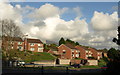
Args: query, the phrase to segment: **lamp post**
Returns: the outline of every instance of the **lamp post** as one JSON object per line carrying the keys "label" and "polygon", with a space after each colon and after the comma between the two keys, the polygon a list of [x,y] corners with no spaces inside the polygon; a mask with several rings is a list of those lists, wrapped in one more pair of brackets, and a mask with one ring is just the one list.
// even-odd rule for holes
{"label": "lamp post", "polygon": [[24,49],[26,55],[27,43],[27,38],[26,38],[28,35],[27,34],[23,36],[26,37],[24,39]]}

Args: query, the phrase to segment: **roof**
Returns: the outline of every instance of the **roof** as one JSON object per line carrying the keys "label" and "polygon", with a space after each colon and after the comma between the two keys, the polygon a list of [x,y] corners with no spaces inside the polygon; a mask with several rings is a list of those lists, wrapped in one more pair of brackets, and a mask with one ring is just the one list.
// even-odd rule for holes
{"label": "roof", "polygon": [[87,48],[82,46],[80,46],[86,50],[90,50]]}
{"label": "roof", "polygon": [[99,52],[103,52],[103,50],[96,50]]}
{"label": "roof", "polygon": [[4,38],[3,36],[4,40],[9,41],[7,40],[16,41],[23,42],[22,38],[18,37],[9,37],[5,36]]}
{"label": "roof", "polygon": [[27,42],[30,43],[42,43],[40,39],[35,39],[27,38]]}
{"label": "roof", "polygon": [[90,50],[84,46],[76,45],[84,49],[85,50]]}
{"label": "roof", "polygon": [[76,48],[74,48],[76,47],[70,44],[65,44],[66,46],[72,49],[74,49],[79,50]]}

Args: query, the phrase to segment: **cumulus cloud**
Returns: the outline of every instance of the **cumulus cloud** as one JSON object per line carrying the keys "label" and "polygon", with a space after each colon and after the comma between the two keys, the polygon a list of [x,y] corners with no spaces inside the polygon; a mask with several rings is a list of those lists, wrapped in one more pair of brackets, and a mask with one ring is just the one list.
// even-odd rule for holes
{"label": "cumulus cloud", "polygon": [[[111,14],[95,11],[91,20],[91,22],[90,24],[86,22],[86,19],[82,18],[84,19],[80,18],[83,16],[80,7],[68,8],[69,7],[60,8],[54,5],[47,3],[43,5],[42,5],[38,8],[32,7],[27,5],[23,7],[21,7],[21,5],[16,4],[18,5],[12,6],[11,4],[7,3],[0,3],[0,18],[5,19],[13,19],[21,28],[23,33],[29,35],[29,37],[38,38],[42,40],[47,40],[58,41],[61,37],[68,38],[72,40],[77,41],[81,44],[91,46],[97,48],[101,48],[105,47],[107,48],[111,46],[111,45],[115,47],[117,46],[113,43],[108,41],[111,41],[113,37],[117,37],[117,24],[118,26],[117,12],[114,12]],[[63,19],[61,19],[61,15],[65,13],[65,14],[69,13],[70,10],[75,12],[77,14],[75,19],[67,21],[66,21]],[[91,25],[93,29],[94,32],[89,31],[89,25]]]}
{"label": "cumulus cloud", "polygon": [[91,20],[91,23],[94,29],[95,30],[99,30],[97,31],[101,30],[99,31],[104,30],[115,30],[118,25],[118,17],[116,16],[118,16],[117,12],[112,13],[114,14],[109,15],[108,13],[104,14],[103,12],[99,12],[95,11],[93,16]]}

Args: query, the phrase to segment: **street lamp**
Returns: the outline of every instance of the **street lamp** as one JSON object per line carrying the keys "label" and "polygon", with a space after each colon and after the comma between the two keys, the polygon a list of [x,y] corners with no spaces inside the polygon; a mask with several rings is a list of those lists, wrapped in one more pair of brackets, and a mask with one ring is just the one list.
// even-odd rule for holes
{"label": "street lamp", "polygon": [[26,54],[27,44],[27,38],[25,38],[29,35],[26,34],[24,36],[23,34],[24,40],[24,50]]}

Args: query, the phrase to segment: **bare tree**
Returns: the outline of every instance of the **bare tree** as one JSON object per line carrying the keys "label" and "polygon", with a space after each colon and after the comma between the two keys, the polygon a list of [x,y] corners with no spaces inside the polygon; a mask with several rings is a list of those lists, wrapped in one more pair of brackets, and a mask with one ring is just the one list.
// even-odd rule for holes
{"label": "bare tree", "polygon": [[16,25],[13,20],[5,19],[6,20],[2,20],[1,19],[0,24],[2,27],[2,42],[5,44],[2,45],[2,49],[5,55],[5,56],[9,58],[9,51],[10,51],[12,46],[14,42],[14,37],[21,37],[22,33],[20,30],[19,26],[16,26]]}

